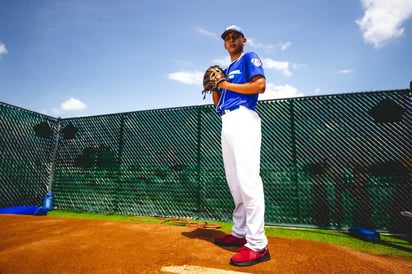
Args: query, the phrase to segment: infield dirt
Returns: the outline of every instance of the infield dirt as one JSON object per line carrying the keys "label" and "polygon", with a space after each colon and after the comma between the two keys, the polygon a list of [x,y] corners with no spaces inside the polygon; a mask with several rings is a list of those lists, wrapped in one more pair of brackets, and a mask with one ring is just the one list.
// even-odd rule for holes
{"label": "infield dirt", "polygon": [[247,267],[237,267],[229,265],[229,259],[235,253],[236,248],[216,246],[213,242],[214,238],[225,234],[220,230],[165,225],[143,224],[136,222],[122,222],[39,216],[0,215],[0,274],[40,273],[191,273],[234,273],[238,272],[249,273],[392,273],[401,274],[412,273],[412,260],[370,255],[342,247],[310,241],[277,238],[273,237],[269,238],[269,249],[272,257],[270,261]]}

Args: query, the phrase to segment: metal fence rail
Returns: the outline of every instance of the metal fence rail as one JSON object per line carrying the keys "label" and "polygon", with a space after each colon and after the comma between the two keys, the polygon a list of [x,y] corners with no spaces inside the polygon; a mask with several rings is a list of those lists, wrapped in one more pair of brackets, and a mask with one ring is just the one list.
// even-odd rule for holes
{"label": "metal fence rail", "polygon": [[[61,209],[95,212],[115,211],[121,214],[197,218],[217,220],[230,220],[233,204],[225,180],[220,147],[220,118],[215,114],[212,105],[153,110],[66,119],[57,119],[1,103],[1,128],[0,206],[39,204],[52,177],[55,206]],[[317,226],[339,228],[358,225],[394,232],[406,232],[411,226],[399,213],[403,210],[411,210],[412,204],[411,115],[411,89],[261,101],[257,104],[262,120],[262,148],[261,171],[266,197],[266,223],[296,226]],[[57,139],[57,154],[53,156],[53,148]]]}

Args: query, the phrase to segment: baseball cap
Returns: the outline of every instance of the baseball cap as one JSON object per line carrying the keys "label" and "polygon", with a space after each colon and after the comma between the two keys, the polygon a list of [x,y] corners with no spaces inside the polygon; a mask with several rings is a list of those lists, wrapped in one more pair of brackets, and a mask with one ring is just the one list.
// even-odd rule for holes
{"label": "baseball cap", "polygon": [[222,32],[221,38],[224,39],[228,33],[232,32],[236,32],[242,35],[243,38],[244,36],[242,29],[239,26],[235,25],[231,25],[227,27],[223,33]]}

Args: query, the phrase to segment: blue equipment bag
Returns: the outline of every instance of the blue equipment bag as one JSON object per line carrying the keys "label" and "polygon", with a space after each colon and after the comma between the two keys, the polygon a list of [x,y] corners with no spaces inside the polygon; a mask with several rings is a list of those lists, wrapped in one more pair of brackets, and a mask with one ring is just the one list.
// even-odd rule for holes
{"label": "blue equipment bag", "polygon": [[375,230],[362,227],[352,227],[348,229],[351,235],[362,240],[375,243],[380,241],[380,233]]}
{"label": "blue equipment bag", "polygon": [[48,210],[41,207],[35,206],[12,206],[14,207],[0,208],[0,214],[9,214],[28,215],[38,215],[36,216],[43,215],[47,215],[48,211]]}

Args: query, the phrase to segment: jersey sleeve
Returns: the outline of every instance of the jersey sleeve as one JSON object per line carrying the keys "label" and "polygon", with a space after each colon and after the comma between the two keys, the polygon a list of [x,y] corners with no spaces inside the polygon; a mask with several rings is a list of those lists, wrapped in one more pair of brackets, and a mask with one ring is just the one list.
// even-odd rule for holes
{"label": "jersey sleeve", "polygon": [[256,53],[252,52],[248,52],[245,57],[247,57],[246,67],[248,76],[248,81],[249,81],[254,77],[259,75],[265,77],[265,75],[262,62],[258,55]]}

